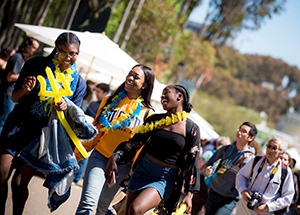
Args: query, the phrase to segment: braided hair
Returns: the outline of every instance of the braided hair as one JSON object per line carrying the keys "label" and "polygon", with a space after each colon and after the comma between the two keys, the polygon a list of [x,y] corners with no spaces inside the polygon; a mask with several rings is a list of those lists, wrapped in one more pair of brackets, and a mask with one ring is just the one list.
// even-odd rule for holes
{"label": "braided hair", "polygon": [[174,88],[176,91],[176,93],[181,93],[183,96],[183,100],[182,107],[183,105],[183,110],[189,113],[189,111],[190,113],[193,107],[191,103],[189,102],[190,98],[188,90],[183,86],[181,85],[171,85],[170,87]]}
{"label": "braided hair", "polygon": [[[74,33],[70,32],[64,32],[60,34],[55,41],[55,45],[56,47],[60,45],[65,45],[76,44],[79,52],[80,44],[81,44],[80,40]],[[57,52],[55,47],[48,57],[50,59],[52,59],[56,54]]]}

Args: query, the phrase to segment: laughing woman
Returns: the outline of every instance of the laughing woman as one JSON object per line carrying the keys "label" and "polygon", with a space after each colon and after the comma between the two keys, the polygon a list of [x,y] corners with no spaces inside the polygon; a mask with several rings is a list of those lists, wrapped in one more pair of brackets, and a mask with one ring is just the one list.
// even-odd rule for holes
{"label": "laughing woman", "polygon": [[129,162],[140,148],[144,145],[137,162],[138,163],[129,182],[127,194],[126,215],[132,215],[143,214],[150,209],[158,205],[162,201],[166,200],[175,189],[180,187],[184,177],[186,194],[182,202],[187,204],[186,214],[190,213],[192,204],[191,199],[192,192],[199,189],[197,179],[199,170],[197,166],[199,154],[200,140],[200,132],[198,126],[189,119],[187,119],[188,114],[191,110],[192,106],[189,102],[189,94],[185,87],[178,85],[166,86],[162,93],[161,100],[162,108],[168,112],[161,114],[154,114],[147,119],[143,126],[138,127],[135,131],[137,134],[128,141],[124,142],[119,145],[110,159],[106,168],[105,173],[107,180],[110,181],[113,175],[118,173],[117,164],[121,164]]}
{"label": "laughing woman", "polygon": [[[142,124],[147,117],[153,113],[153,109],[150,103],[150,100],[153,89],[154,81],[154,73],[152,69],[143,65],[136,65],[131,70],[126,77],[125,82],[119,86],[115,92],[110,97],[106,97],[101,103],[97,114],[93,123],[98,129],[99,133],[92,141],[82,142],[87,151],[94,149],[90,157],[86,168],[81,199],[78,206],[76,214],[91,214],[99,199],[97,210],[97,214],[105,214],[110,203],[119,188],[119,182],[123,180],[128,174],[130,170],[130,163],[118,166],[118,176],[116,179],[116,185],[111,188],[105,183],[104,171],[107,163],[119,143],[129,140],[133,135],[132,130],[137,126]],[[78,150],[74,150],[78,160],[82,158]]]}
{"label": "laughing woman", "polygon": [[[76,35],[71,33],[63,33],[55,40],[55,47],[50,55],[46,57],[36,57],[28,60],[23,66],[19,77],[16,83],[12,96],[12,100],[17,103],[5,122],[0,139],[0,176],[1,180],[0,193],[0,214],[4,213],[8,187],[7,182],[12,172],[12,167],[16,168],[12,181],[13,203],[13,214],[22,214],[25,203],[28,197],[28,185],[36,170],[23,161],[19,161],[19,153],[36,140],[40,138],[43,128],[47,126],[50,117],[50,113],[53,108],[53,100],[49,100],[39,94],[41,86],[37,80],[37,76],[42,76],[48,80],[45,69],[49,67],[53,72],[55,77],[58,77],[58,74],[63,74],[67,79],[73,95],[68,97],[74,104],[80,107],[86,89],[86,85],[83,79],[76,70],[76,62],[79,51],[80,41]],[[54,108],[59,111],[63,111],[67,109],[66,100],[62,99]],[[13,159],[19,162],[12,162]],[[46,85],[48,90],[49,84]]]}

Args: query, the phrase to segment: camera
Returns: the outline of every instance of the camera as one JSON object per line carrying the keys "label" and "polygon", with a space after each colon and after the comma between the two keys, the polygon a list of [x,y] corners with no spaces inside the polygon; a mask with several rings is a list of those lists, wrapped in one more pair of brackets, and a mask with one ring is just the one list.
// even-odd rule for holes
{"label": "camera", "polygon": [[255,192],[249,191],[249,196],[250,194],[251,198],[247,204],[247,207],[252,210],[261,202],[262,198],[262,194],[261,194],[257,192]]}

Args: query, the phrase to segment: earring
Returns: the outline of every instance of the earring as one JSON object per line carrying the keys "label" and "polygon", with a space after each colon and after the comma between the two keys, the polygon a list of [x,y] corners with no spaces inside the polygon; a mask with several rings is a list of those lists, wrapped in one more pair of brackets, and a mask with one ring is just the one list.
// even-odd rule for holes
{"label": "earring", "polygon": [[143,86],[142,89],[145,89]]}

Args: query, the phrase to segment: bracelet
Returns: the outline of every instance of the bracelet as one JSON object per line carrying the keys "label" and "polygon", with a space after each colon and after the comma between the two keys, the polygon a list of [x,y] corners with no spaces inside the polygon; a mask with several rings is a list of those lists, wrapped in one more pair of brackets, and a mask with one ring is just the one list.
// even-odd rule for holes
{"label": "bracelet", "polygon": [[118,157],[117,161],[120,160],[120,155],[117,153],[113,153],[112,156],[115,155],[119,156]]}

